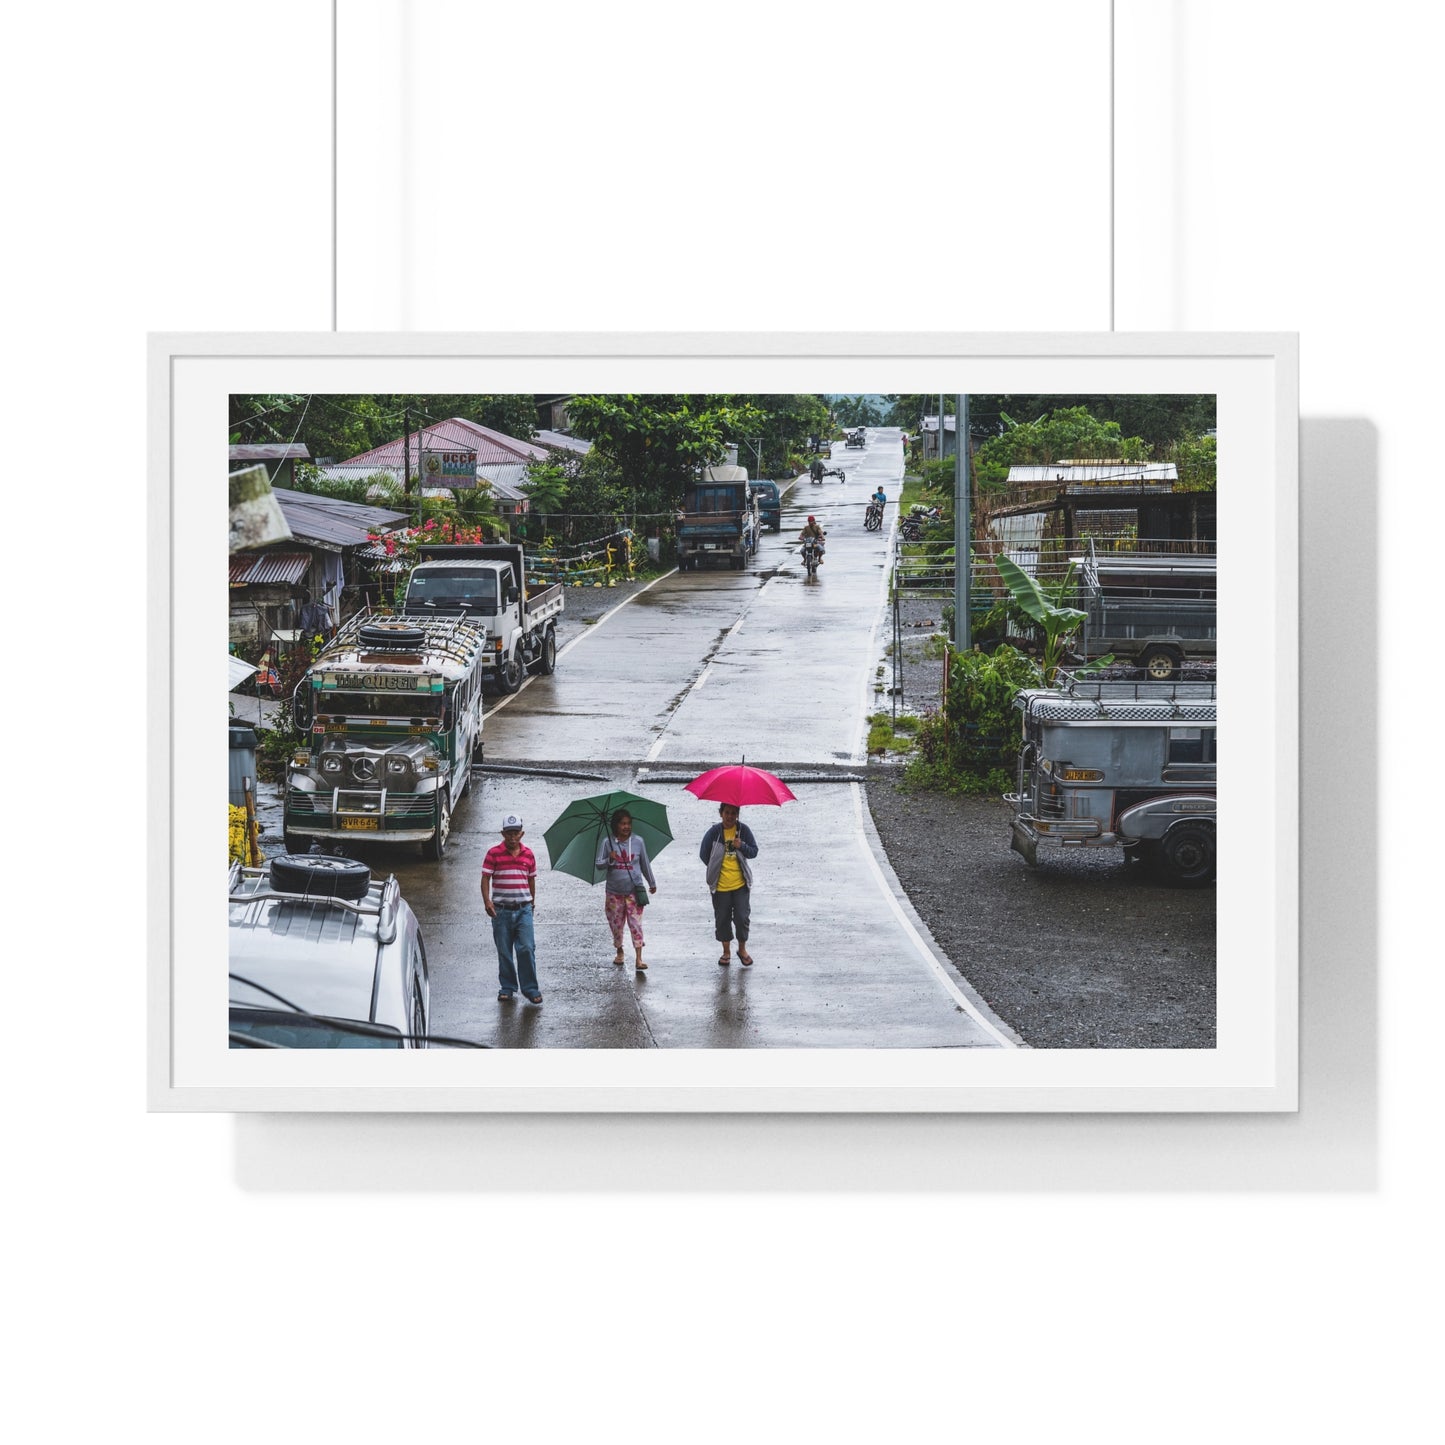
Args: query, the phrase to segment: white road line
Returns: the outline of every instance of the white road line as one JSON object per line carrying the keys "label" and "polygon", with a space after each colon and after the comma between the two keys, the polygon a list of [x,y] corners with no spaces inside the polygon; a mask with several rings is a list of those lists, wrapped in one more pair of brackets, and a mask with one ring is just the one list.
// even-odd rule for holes
{"label": "white road line", "polygon": [[897,526],[897,512],[888,536],[880,595],[875,608],[874,620],[869,636],[866,652],[867,662],[855,731],[855,748],[849,763],[856,766],[866,762],[866,745],[867,729],[865,725],[876,666],[875,653],[877,630],[886,608],[888,587],[891,565],[889,560],[893,554],[894,532]]}
{"label": "white road line", "polygon": [[858,839],[878,885],[895,917],[936,979],[950,996],[978,1026],[1002,1047],[1015,1048],[1015,1044],[981,1013],[971,999],[961,991],[925,943],[899,904],[873,853],[863,825],[862,785],[851,783]]}
{"label": "white road line", "polygon": [[[651,581],[601,616],[595,623],[585,627],[581,633],[556,654],[558,662],[587,637],[598,630],[619,611],[645,592],[675,572],[675,568]],[[483,714],[483,722],[505,707],[535,680],[535,675],[528,675],[516,693],[504,697]]]}
{"label": "white road line", "polygon": [[[714,666],[710,660],[701,671],[696,679],[686,688],[669,715],[663,733],[649,751],[644,761],[654,761],[666,741],[666,727],[689,698],[704,685]],[[766,583],[757,589],[736,622],[727,631],[713,653],[714,657],[723,644],[739,631],[748,612],[766,587]]]}
{"label": "white road line", "polygon": [[630,597],[625,598],[582,632],[557,654],[562,658],[588,636],[594,634],[621,610],[654,586],[674,574],[678,569],[674,568],[649,582]]}

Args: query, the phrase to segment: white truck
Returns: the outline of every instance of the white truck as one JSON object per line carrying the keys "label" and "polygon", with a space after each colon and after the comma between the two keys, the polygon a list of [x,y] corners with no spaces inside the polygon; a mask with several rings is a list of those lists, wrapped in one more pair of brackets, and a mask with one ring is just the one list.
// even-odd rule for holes
{"label": "white truck", "polygon": [[550,676],[556,665],[556,623],[564,609],[563,588],[556,584],[530,595],[526,590],[524,550],[520,544],[435,545],[422,548],[410,579],[402,609],[404,616],[459,617],[486,629],[482,663],[483,681],[495,690],[515,694],[529,670]]}

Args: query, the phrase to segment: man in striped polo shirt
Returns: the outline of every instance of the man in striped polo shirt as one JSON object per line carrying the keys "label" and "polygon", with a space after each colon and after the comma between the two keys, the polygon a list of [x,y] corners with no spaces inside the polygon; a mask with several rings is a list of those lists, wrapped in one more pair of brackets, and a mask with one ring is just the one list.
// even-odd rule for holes
{"label": "man in striped polo shirt", "polygon": [[543,1000],[536,973],[534,927],[536,864],[533,852],[522,844],[523,824],[521,817],[510,813],[502,820],[502,842],[493,846],[485,855],[480,879],[484,907],[490,919],[499,962],[499,1002],[511,1001],[519,989],[528,1001],[539,1006]]}

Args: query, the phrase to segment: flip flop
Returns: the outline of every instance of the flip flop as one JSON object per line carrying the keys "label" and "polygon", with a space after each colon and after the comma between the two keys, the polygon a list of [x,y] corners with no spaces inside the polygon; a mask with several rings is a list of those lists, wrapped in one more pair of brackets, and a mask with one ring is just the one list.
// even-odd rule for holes
{"label": "flip flop", "polygon": [[729,966],[731,961],[730,956],[725,955],[718,958],[718,964],[721,966]]}
{"label": "flip flop", "polygon": [[502,991],[497,994],[498,1002],[509,1002],[513,1000],[515,996],[512,992]]}
{"label": "flip flop", "polygon": [[750,955],[739,952],[738,957],[741,964],[746,967],[752,966],[754,961]]}
{"label": "flip flop", "polygon": [[541,1005],[543,1001],[543,996],[539,993],[529,994],[524,995],[530,1003],[537,1005]]}
{"label": "flip flop", "polygon": [[644,961],[639,961],[635,963],[635,971],[646,971],[649,965]]}

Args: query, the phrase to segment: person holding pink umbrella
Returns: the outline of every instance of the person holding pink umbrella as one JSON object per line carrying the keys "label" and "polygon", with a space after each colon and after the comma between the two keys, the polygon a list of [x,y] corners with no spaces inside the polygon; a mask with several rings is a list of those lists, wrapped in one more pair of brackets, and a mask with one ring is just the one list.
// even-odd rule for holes
{"label": "person holding pink umbrella", "polygon": [[712,898],[715,920],[715,936],[722,946],[719,966],[730,966],[733,937],[736,933],[738,959],[743,966],[751,966],[754,961],[746,946],[749,933],[752,873],[750,862],[758,854],[758,845],[750,829],[740,821],[738,805],[725,802],[719,805],[720,822],[709,828],[702,840],[699,857],[706,866],[706,879]]}
{"label": "person holding pink umbrella", "polygon": [[750,829],[738,820],[741,804],[779,805],[796,799],[789,786],[774,774],[745,764],[745,759],[739,764],[714,768],[687,783],[684,789],[702,800],[719,801],[721,822],[712,826],[703,837],[700,852],[714,906],[717,940],[722,944],[721,967],[730,965],[732,938],[736,934],[739,961],[746,967],[754,962],[746,947],[749,932],[752,873],[749,861],[757,856],[758,846]]}

